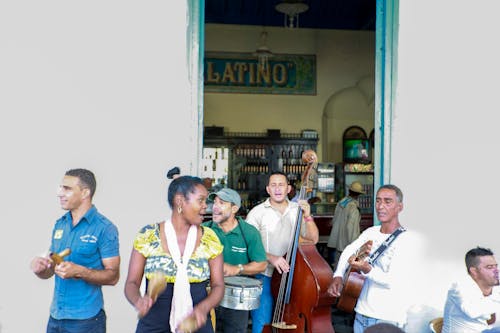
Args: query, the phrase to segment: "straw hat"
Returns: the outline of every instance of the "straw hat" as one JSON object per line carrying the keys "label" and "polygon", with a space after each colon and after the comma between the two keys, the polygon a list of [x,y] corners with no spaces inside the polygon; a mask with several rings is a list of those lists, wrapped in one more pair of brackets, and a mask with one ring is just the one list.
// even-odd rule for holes
{"label": "straw hat", "polygon": [[349,188],[350,191],[362,194],[366,194],[365,193],[363,190],[363,186],[359,181],[356,181],[352,182]]}

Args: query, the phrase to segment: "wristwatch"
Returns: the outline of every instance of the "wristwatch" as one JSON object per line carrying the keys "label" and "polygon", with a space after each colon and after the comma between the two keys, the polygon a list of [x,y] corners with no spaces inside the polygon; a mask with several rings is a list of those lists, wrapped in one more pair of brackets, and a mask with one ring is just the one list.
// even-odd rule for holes
{"label": "wristwatch", "polygon": [[238,266],[239,270],[238,275],[241,275],[244,269],[244,268],[242,264],[238,264]]}
{"label": "wristwatch", "polygon": [[304,221],[306,222],[310,222],[314,221],[314,218],[312,214],[306,217],[304,217]]}

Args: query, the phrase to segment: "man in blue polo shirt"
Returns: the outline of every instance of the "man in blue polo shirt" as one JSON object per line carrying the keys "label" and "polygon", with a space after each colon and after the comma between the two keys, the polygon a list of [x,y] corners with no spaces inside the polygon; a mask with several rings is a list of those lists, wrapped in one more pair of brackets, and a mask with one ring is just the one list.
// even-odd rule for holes
{"label": "man in blue polo shirt", "polygon": [[[224,261],[224,276],[249,275],[253,275],[263,272],[267,266],[267,257],[262,242],[260,234],[256,228],[249,224],[240,217],[235,217],[241,205],[241,198],[237,192],[228,188],[224,188],[214,193],[209,194],[209,200],[213,201],[212,220],[203,224],[213,229],[218,236],[224,247],[223,253]],[[221,306],[216,307],[217,329],[218,332],[234,333],[246,333],[248,324],[249,310],[244,310],[232,309]]]}
{"label": "man in blue polo shirt", "polygon": [[[51,255],[44,257],[35,257],[31,263],[32,270],[40,279],[47,279],[55,275],[55,286],[46,333],[66,332],[71,333],[106,332],[106,317],[103,307],[102,285],[114,285],[118,282],[120,261],[119,250],[118,231],[115,225],[104,216],[100,214],[92,203],[92,199],[96,188],[96,181],[93,173],[85,169],[73,169],[66,172],[58,191],[58,195],[61,207],[68,212],[57,220],[53,229],[50,249]],[[63,253],[64,250],[69,250],[69,254],[59,263],[57,254]]]}

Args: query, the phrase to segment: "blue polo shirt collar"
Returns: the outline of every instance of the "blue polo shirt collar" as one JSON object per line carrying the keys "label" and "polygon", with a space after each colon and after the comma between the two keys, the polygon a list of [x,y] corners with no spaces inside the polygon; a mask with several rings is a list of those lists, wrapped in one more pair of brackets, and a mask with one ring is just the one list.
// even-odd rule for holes
{"label": "blue polo shirt collar", "polygon": [[[91,224],[93,220],[94,221],[95,221],[95,217],[98,211],[94,204],[92,205],[90,209],[86,212],[79,222],[85,221],[86,223]],[[66,220],[72,223],[73,221],[71,211],[69,211],[62,217]]]}

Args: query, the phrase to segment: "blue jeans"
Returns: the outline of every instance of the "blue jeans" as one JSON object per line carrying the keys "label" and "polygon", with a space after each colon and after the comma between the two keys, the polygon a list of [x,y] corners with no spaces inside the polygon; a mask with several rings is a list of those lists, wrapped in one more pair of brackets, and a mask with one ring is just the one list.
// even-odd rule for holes
{"label": "blue jeans", "polygon": [[387,323],[392,324],[402,329],[402,325],[398,324],[398,323],[385,320],[378,319],[362,315],[363,314],[356,313],[354,322],[353,331],[355,333],[363,333],[365,329],[369,327],[378,323]]}
{"label": "blue jeans", "polygon": [[103,309],[98,314],[92,318],[80,320],[68,319],[63,319],[59,320],[55,319],[51,316],[49,319],[46,332],[49,333],[106,333],[106,315]]}
{"label": "blue jeans", "polygon": [[260,305],[257,309],[251,310],[252,326],[252,333],[261,333],[265,324],[270,324],[272,319],[274,301],[271,290],[271,278],[261,274],[258,274],[254,277],[262,281],[262,293],[260,299]]}
{"label": "blue jeans", "polygon": [[328,251],[328,263],[331,265],[333,265],[335,261],[336,248],[333,248],[327,247]]}

